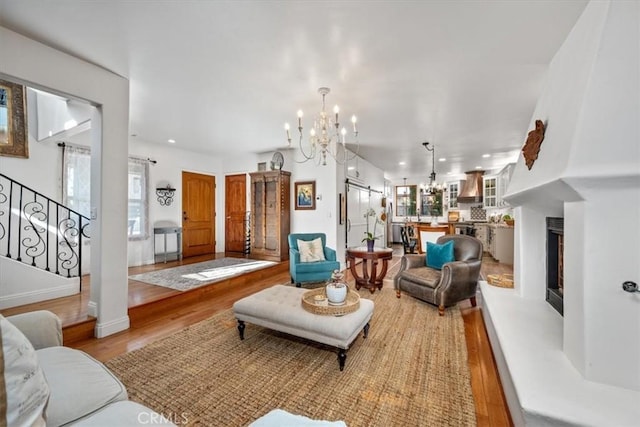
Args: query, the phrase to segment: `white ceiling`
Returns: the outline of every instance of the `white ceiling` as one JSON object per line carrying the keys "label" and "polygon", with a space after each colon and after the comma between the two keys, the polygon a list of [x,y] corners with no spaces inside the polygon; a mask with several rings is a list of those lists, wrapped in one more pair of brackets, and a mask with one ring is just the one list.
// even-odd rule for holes
{"label": "white ceiling", "polygon": [[217,154],[276,151],[286,148],[284,121],[295,125],[297,109],[304,109],[307,120],[321,108],[317,87],[328,86],[333,90],[327,97],[328,109],[339,103],[344,119],[358,115],[360,155],[383,170],[390,179],[428,175],[431,161],[421,142],[430,141],[436,145],[436,156],[448,159],[435,165],[440,180],[447,172],[460,173],[478,166],[488,170],[515,160],[526,136],[534,107],[541,90],[549,63],[586,5],[587,0],[448,1],[96,1],[0,0],[0,25],[123,75],[130,80],[130,132],[139,140],[161,144],[175,138],[177,148]]}

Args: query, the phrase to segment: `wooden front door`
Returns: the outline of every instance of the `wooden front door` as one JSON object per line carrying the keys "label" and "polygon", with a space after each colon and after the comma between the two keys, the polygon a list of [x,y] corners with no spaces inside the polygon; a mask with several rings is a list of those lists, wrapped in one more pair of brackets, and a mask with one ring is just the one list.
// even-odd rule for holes
{"label": "wooden front door", "polygon": [[182,185],[183,195],[182,199],[183,221],[183,256],[186,257],[205,254],[211,254],[215,252],[215,177],[188,172],[182,172]]}
{"label": "wooden front door", "polygon": [[225,177],[225,252],[237,252],[242,253],[245,248],[247,236],[246,235],[246,174],[241,174],[237,175],[230,175]]}

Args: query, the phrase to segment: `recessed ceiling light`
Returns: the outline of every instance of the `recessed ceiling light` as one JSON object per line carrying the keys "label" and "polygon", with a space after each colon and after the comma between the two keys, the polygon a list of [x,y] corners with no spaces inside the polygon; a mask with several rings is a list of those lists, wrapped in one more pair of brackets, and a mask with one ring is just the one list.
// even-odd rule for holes
{"label": "recessed ceiling light", "polygon": [[476,166],[475,169],[482,169],[482,166]]}
{"label": "recessed ceiling light", "polygon": [[349,165],[348,170],[355,170],[355,167],[354,166],[350,166]]}
{"label": "recessed ceiling light", "polygon": [[440,162],[445,162],[446,160],[446,158],[442,157],[444,158],[440,158],[438,159],[439,161]]}
{"label": "recessed ceiling light", "polygon": [[172,144],[174,144],[176,141],[173,139],[168,139],[168,142]]}
{"label": "recessed ceiling light", "polygon": [[406,165],[406,162],[405,161],[401,161],[400,160],[399,165],[402,166]]}
{"label": "recessed ceiling light", "polygon": [[492,156],[489,154],[483,154],[482,157],[484,158],[488,158]]}

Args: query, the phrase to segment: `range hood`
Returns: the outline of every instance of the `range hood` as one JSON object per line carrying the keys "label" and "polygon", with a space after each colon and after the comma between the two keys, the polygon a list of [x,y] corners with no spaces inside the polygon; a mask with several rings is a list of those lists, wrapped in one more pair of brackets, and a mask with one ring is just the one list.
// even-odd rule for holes
{"label": "range hood", "polygon": [[466,173],[466,180],[462,189],[457,198],[458,203],[481,203],[483,200],[483,179],[484,171],[470,171]]}

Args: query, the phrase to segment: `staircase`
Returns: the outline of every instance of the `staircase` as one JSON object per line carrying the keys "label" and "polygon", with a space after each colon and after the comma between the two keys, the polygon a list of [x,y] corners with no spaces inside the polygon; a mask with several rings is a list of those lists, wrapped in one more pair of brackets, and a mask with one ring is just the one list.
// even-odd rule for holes
{"label": "staircase", "polygon": [[90,219],[5,175],[0,173],[0,309],[70,295],[81,291],[81,274],[88,272],[89,250],[89,229]]}

